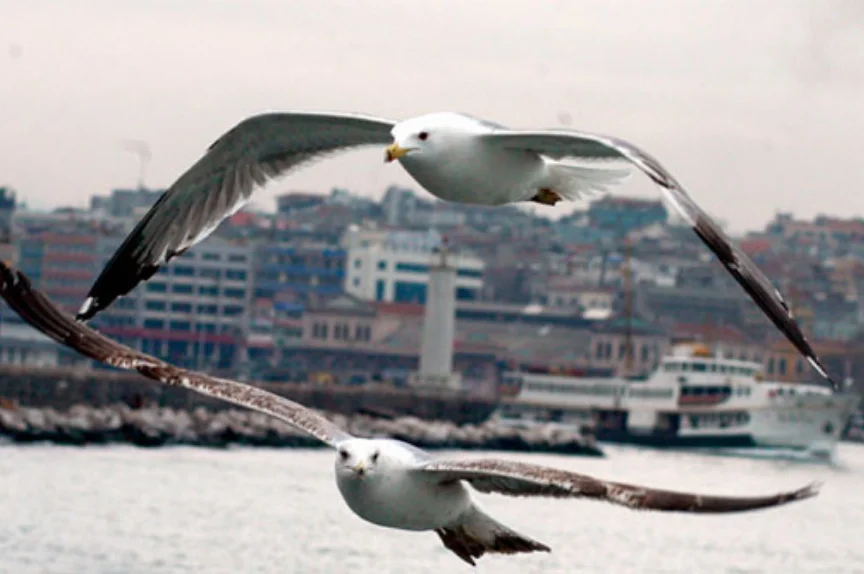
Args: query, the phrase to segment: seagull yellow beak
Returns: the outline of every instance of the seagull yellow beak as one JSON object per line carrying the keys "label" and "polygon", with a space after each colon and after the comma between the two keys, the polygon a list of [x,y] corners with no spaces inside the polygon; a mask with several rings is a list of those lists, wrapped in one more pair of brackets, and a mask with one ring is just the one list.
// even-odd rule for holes
{"label": "seagull yellow beak", "polygon": [[385,162],[391,162],[400,158],[407,154],[411,150],[404,148],[400,147],[398,144],[394,143],[386,149],[385,158]]}
{"label": "seagull yellow beak", "polygon": [[361,461],[356,464],[356,465],[352,467],[353,472],[362,478],[365,473],[365,469],[366,469],[365,463]]}

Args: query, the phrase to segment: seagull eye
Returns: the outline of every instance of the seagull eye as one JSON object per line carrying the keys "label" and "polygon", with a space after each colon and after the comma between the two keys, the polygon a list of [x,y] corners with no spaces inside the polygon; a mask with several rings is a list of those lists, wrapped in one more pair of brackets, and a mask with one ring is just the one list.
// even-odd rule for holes
{"label": "seagull eye", "polygon": [[339,450],[339,455],[342,460],[346,460],[348,458],[348,454],[347,451],[343,450]]}
{"label": "seagull eye", "polygon": [[422,141],[423,141],[427,140],[429,136],[428,132],[423,131],[425,132],[419,132],[418,138]]}
{"label": "seagull eye", "polygon": [[378,453],[377,451],[372,454],[371,459],[372,462],[375,463],[377,462],[379,455],[379,451]]}

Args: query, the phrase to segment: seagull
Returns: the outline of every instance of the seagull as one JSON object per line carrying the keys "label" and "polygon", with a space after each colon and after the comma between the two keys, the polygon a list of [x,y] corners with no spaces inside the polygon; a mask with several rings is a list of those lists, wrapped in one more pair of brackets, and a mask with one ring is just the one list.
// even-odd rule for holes
{"label": "seagull", "polygon": [[[838,389],[800,328],[782,294],[656,159],[630,142],[611,136],[559,129],[520,131],[462,113],[432,113],[398,122],[362,114],[294,111],[265,113],[249,117],[226,132],[157,201],[126,238],[96,279],[76,317],[85,322],[155,273],[163,265],[209,236],[221,223],[249,202],[254,191],[273,179],[315,159],[337,152],[364,146],[385,145],[385,161],[397,161],[426,191],[449,202],[495,205],[530,201],[547,205],[614,188],[626,178],[634,165],[659,186],[664,199],[672,205],[774,324],[834,390]],[[597,163],[616,160],[628,163],[628,170],[600,168]],[[574,161],[593,162],[593,166],[572,165]]]}
{"label": "seagull", "polygon": [[608,502],[632,509],[694,513],[733,513],[773,507],[817,496],[819,487],[815,483],[793,491],[769,495],[746,497],[700,495],[608,481],[579,473],[505,459],[440,459],[406,442],[392,439],[366,439],[352,436],[315,411],[280,396],[243,383],[183,369],[137,351],[104,336],[61,310],[32,286],[27,276],[0,263],[0,295],[28,324],[55,341],[90,358],[117,368],[135,371],[158,383],[184,388],[276,417],[335,449],[335,483],[345,503],[358,517],[377,526],[410,531],[435,531],[445,547],[472,566],[486,553],[510,554],[552,551],[548,546],[519,533],[486,514],[472,498],[468,486],[482,493],[498,493],[515,497],[540,496],[563,498],[585,498]]}

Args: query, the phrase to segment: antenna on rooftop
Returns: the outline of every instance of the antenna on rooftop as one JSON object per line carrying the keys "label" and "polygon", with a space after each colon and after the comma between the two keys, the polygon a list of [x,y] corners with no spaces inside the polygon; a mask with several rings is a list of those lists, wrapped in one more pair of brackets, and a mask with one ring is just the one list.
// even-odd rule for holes
{"label": "antenna on rooftop", "polygon": [[152,156],[149,143],[143,140],[128,139],[120,142],[121,147],[126,151],[134,154],[138,157],[139,163],[139,172],[138,176],[137,189],[141,190],[146,189],[145,182],[146,169]]}

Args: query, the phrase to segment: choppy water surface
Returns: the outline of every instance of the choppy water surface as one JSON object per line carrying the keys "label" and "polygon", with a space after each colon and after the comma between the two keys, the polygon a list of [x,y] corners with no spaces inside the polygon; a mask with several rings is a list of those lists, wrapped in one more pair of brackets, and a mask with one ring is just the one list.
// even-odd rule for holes
{"label": "choppy water surface", "polygon": [[131,447],[0,446],[0,572],[17,574],[174,573],[328,573],[376,574],[384,572],[429,573],[455,572],[536,573],[693,573],[864,573],[864,446],[842,444],[833,465],[774,460],[759,460],[607,447],[608,459],[516,454],[501,454],[622,480],[638,481],[657,486],[726,493],[763,493],[800,486],[814,479],[826,482],[819,498],[773,510],[726,516],[698,516],[640,513],[606,504],[576,500],[518,499],[478,494],[485,509],[505,523],[551,546],[554,552],[513,557],[486,556],[473,570],[443,548],[435,534],[398,532],[367,524],[352,514],[339,497],[333,477],[331,451],[246,449],[221,451],[185,447],[148,450]]}

